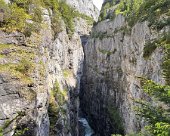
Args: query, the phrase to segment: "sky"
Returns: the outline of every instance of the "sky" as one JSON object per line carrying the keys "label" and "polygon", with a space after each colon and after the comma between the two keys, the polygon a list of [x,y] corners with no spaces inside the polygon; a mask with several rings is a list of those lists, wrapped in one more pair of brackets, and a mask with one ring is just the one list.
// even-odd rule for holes
{"label": "sky", "polygon": [[100,11],[103,1],[104,0],[93,0],[93,2]]}

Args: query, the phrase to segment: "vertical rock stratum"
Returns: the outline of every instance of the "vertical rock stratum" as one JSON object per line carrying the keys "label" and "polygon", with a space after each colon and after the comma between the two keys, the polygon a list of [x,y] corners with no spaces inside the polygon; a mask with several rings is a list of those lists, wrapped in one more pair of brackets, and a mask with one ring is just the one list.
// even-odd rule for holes
{"label": "vertical rock stratum", "polygon": [[[0,0],[0,17],[2,17],[0,21],[0,103],[0,135],[7,136],[17,135],[34,136],[51,136],[55,135],[60,136],[74,136],[78,135],[78,123],[79,101],[78,97],[80,85],[80,78],[82,74],[82,66],[84,58],[81,36],[88,35],[91,30],[92,24],[94,19],[97,19],[99,12],[90,0],[88,2],[75,0],[77,6],[73,8],[73,4],[68,2],[68,4],[63,1],[48,0],[38,1],[40,0],[32,1],[28,0],[24,1],[6,1]],[[10,11],[12,14],[8,18],[6,16]],[[86,7],[80,8],[85,5],[88,5]]]}
{"label": "vertical rock stratum", "polygon": [[[0,136],[92,136],[110,136],[114,134],[126,135],[140,131],[147,124],[146,120],[137,116],[134,107],[140,105],[134,101],[140,99],[147,101],[155,105],[158,104],[143,91],[143,79],[149,79],[161,85],[170,85],[170,63],[169,58],[170,52],[169,48],[170,40],[170,0],[105,0],[99,15],[99,12],[91,0],[0,0]],[[168,109],[168,105],[162,104],[164,108]]]}
{"label": "vertical rock stratum", "polygon": [[[128,2],[128,1],[121,2],[118,0],[108,0],[104,2],[100,15],[98,23],[93,28],[88,43],[84,47],[85,58],[83,75],[81,85],[81,94],[80,98],[81,108],[87,117],[90,124],[96,133],[96,135],[105,136],[109,136],[112,134],[126,134],[140,130],[144,125],[144,120],[137,118],[134,111],[135,104],[134,99],[147,99],[147,95],[142,92],[141,78],[146,78],[155,81],[156,83],[165,84],[165,78],[163,78],[163,66],[165,51],[165,44],[160,38],[169,34],[169,11],[162,8],[167,9],[170,5],[169,1],[164,1],[160,4],[159,2],[155,3],[147,3],[148,7],[139,3],[142,1],[134,1],[132,8]],[[159,15],[154,13],[159,10]],[[149,9],[151,5],[153,9]],[[139,6],[142,5],[145,9]],[[149,14],[145,11],[151,12]],[[128,9],[132,9],[129,12]]]}

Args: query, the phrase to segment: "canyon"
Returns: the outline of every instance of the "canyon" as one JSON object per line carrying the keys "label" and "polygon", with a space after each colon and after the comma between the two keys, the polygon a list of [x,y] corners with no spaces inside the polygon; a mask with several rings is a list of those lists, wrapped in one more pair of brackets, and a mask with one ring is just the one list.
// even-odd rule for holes
{"label": "canyon", "polygon": [[[160,46],[153,49],[147,49],[147,43],[154,41],[170,31],[169,23],[159,29],[155,29],[148,20],[141,21],[137,20],[133,25],[129,25],[128,19],[123,13],[116,14],[120,0],[105,0],[100,13],[91,0],[67,0],[58,7],[59,11],[55,11],[54,3],[50,4],[46,1],[43,3],[50,6],[48,8],[43,6],[40,7],[42,20],[41,22],[35,22],[31,19],[27,19],[27,25],[32,27],[23,32],[16,30],[8,32],[1,24],[0,35],[0,136],[91,136],[110,136],[113,134],[118,134],[125,135],[140,131],[146,124],[145,120],[137,116],[134,110],[136,104],[134,99],[140,99],[151,100],[143,91],[141,79],[146,78],[163,85],[167,83],[163,73],[162,63],[165,57],[164,47]],[[165,11],[159,19],[169,19],[169,11]],[[33,10],[36,4],[34,3],[29,5],[29,14],[35,14]],[[74,14],[73,18],[68,18],[67,14]],[[60,18],[54,18],[56,13]],[[170,2],[166,5],[169,9]],[[4,1],[9,4],[12,1]],[[37,31],[32,31],[33,27]]]}

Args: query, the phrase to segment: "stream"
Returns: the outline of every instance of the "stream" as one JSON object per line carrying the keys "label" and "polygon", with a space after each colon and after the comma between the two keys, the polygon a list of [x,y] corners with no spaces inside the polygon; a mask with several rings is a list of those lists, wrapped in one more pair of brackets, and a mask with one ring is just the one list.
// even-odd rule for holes
{"label": "stream", "polygon": [[81,122],[84,128],[85,132],[85,136],[91,136],[95,133],[94,132],[90,126],[89,125],[89,124],[85,118],[79,118],[79,122]]}

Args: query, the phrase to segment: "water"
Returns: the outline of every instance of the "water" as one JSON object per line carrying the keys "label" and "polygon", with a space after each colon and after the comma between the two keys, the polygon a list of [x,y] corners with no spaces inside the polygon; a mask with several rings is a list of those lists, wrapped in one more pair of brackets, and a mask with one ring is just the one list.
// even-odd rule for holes
{"label": "water", "polygon": [[85,136],[91,136],[95,133],[94,132],[90,126],[89,125],[86,119],[84,118],[79,118],[79,122],[81,122],[85,130]]}

